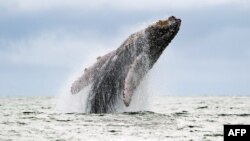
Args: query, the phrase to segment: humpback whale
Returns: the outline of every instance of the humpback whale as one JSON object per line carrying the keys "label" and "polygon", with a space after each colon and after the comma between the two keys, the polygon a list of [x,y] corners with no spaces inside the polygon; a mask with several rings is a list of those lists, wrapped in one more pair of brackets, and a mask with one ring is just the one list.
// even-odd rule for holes
{"label": "humpback whale", "polygon": [[164,50],[175,36],[179,30],[181,24],[181,20],[172,16],[165,20],[160,20],[150,25],[146,28],[131,35],[124,41],[120,47],[115,50],[110,52],[103,56],[97,58],[97,62],[88,68],[84,69],[84,74],[75,81],[73,83],[70,90],[72,94],[77,94],[86,87],[90,85],[91,88],[88,94],[86,112],[91,113],[108,113],[117,112],[118,104],[122,103],[128,107],[132,99],[133,94],[143,78],[156,62]]}

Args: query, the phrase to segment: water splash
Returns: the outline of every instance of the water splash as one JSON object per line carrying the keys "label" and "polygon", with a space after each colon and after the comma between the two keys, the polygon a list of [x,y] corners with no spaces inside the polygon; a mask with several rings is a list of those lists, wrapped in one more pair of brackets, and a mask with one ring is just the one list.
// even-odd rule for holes
{"label": "water splash", "polygon": [[84,113],[86,112],[87,100],[89,94],[90,88],[91,90],[91,85],[88,86],[77,94],[78,95],[72,95],[70,91],[68,90],[64,92],[60,93],[62,94],[58,96],[57,102],[57,106],[56,108],[58,112],[63,113]]}
{"label": "water splash", "polygon": [[[72,95],[70,91],[65,89],[69,89],[69,86],[66,86],[64,90],[66,90],[57,97],[56,102],[56,110],[61,113],[86,113],[90,110],[87,109],[88,99],[89,94],[91,90],[92,85],[90,85],[86,87],[76,95]],[[128,107],[125,106],[122,100],[118,103],[118,107],[117,111],[118,113],[129,112],[146,111],[149,109],[149,105],[148,101],[150,96],[151,96],[149,92],[149,75],[147,75],[141,82],[137,89],[136,90],[132,98],[132,100],[130,106]]]}

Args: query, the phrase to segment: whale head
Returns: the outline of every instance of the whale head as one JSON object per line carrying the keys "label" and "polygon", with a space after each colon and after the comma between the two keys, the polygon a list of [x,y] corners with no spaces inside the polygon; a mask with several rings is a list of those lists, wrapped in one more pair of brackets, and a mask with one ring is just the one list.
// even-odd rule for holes
{"label": "whale head", "polygon": [[147,40],[148,44],[147,51],[149,53],[147,53],[151,61],[151,66],[155,63],[160,56],[164,50],[175,36],[179,30],[181,24],[181,20],[176,18],[173,15],[166,20],[160,20],[157,22],[151,25],[145,29],[145,33]]}

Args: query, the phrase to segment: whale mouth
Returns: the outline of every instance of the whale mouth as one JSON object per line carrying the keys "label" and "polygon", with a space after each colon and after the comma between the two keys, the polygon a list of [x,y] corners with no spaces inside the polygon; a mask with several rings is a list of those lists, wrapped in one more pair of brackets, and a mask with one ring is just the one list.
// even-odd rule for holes
{"label": "whale mouth", "polygon": [[181,19],[176,18],[173,16],[170,17],[166,20],[158,20],[160,21],[156,22],[155,27],[158,28],[160,36],[160,37],[164,37],[167,38],[164,36],[168,36],[167,39],[170,36],[174,36],[178,31],[181,24]]}
{"label": "whale mouth", "polygon": [[155,23],[147,28],[146,30],[149,36],[148,35],[148,39],[154,42],[155,41],[161,41],[161,42],[158,43],[162,44],[162,41],[164,41],[167,43],[170,40],[172,40],[179,30],[179,29],[181,25],[181,20],[173,16],[172,16],[165,20],[160,20]]}
{"label": "whale mouth", "polygon": [[156,22],[156,26],[160,28],[170,28],[168,27],[173,28],[179,28],[181,23],[181,19],[176,18],[173,16],[170,17],[166,20],[158,20],[160,21]]}

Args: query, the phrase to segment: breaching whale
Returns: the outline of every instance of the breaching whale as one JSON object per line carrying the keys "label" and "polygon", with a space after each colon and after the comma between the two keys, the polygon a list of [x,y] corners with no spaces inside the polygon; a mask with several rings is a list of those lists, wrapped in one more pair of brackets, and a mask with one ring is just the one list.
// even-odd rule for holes
{"label": "breaching whale", "polygon": [[181,20],[172,16],[165,20],[160,20],[144,29],[129,36],[123,43],[120,47],[113,51],[101,57],[97,57],[97,62],[88,68],[84,69],[84,74],[75,81],[73,83],[71,87],[71,93],[76,94],[91,84],[91,88],[88,94],[87,105],[86,112],[93,113],[109,113],[117,111],[118,105],[121,102],[125,104],[125,106],[129,106],[132,99],[133,94],[143,78],[147,73],[153,66],[160,56],[164,50],[175,36],[179,30],[181,24]]}

